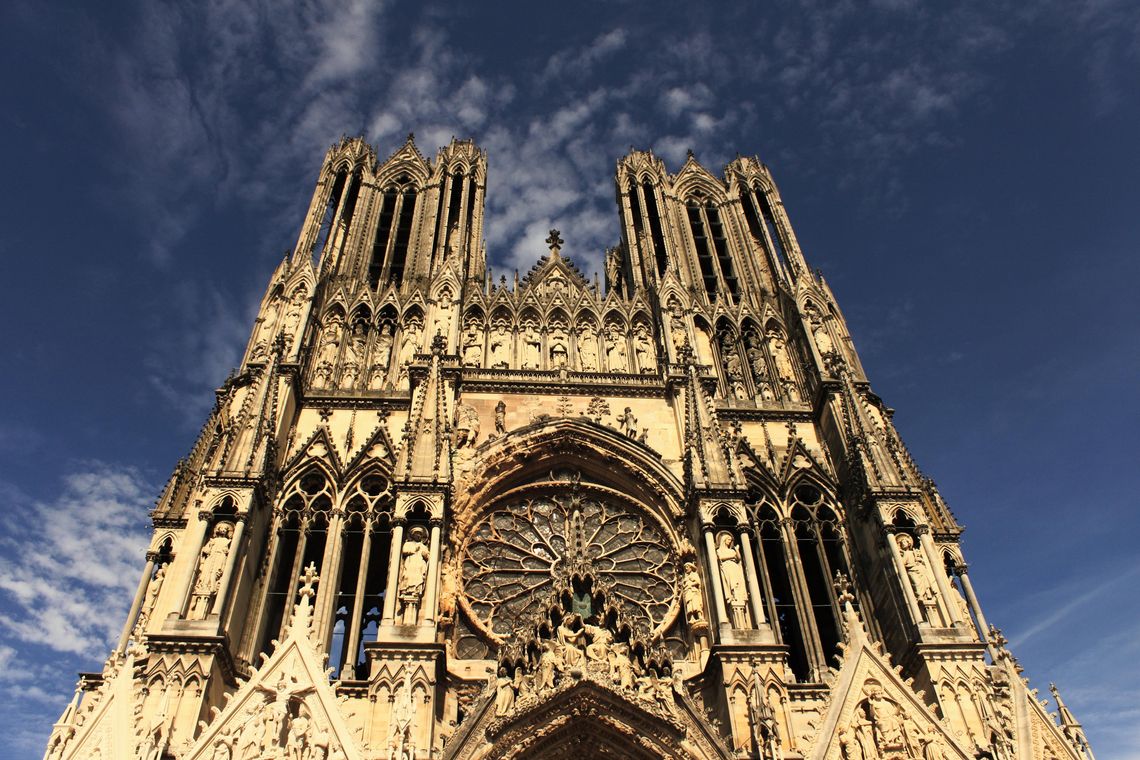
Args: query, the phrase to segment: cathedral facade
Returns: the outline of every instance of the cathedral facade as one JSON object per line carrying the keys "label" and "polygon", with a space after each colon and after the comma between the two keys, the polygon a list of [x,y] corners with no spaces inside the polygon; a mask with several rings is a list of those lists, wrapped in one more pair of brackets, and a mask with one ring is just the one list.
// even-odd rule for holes
{"label": "cathedral facade", "polygon": [[217,391],[216,404],[191,452],[177,466],[151,515],[154,532],[128,620],[101,674],[87,674],[51,734],[46,759],[391,760],[518,757],[1093,760],[1082,728],[1055,693],[1056,714],[1026,684],[1000,633],[985,622],[959,544],[960,528],[932,482],[918,470],[864,373],[840,310],[823,278],[809,270],[767,166],[739,157],[715,177],[691,156],[675,174],[650,152],[634,151],[617,162],[615,183],[622,236],[605,255],[604,280],[585,278],[562,253],[560,232],[551,230],[547,252],[524,277],[494,279],[482,235],[487,155],[470,141],[453,141],[428,161],[411,139],[384,161],[362,139],[344,139],[328,151],[296,246],[272,274],[240,366]]}

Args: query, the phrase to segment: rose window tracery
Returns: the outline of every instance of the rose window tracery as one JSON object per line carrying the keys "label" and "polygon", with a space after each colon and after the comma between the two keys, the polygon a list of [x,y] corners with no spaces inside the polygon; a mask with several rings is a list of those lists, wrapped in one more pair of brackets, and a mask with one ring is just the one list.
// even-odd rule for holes
{"label": "rose window tracery", "polygon": [[605,606],[617,609],[640,635],[647,635],[664,624],[674,605],[677,565],[664,528],[606,494],[571,490],[523,495],[492,510],[475,526],[463,553],[462,578],[465,601],[477,624],[497,639],[509,635],[539,615],[552,597],[571,582],[589,580],[594,593],[604,597]]}

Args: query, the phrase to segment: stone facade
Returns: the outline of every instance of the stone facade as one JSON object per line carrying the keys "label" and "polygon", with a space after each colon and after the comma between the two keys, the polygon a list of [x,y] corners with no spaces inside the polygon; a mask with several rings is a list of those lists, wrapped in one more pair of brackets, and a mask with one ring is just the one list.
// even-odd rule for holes
{"label": "stone facade", "polygon": [[893,758],[1093,759],[1080,725],[1058,698],[1059,720],[1027,686],[1000,633],[986,624],[959,547],[960,528],[931,481],[919,471],[866,378],[832,292],[806,264],[768,169],[755,158],[738,158],[717,178],[691,156],[674,175],[651,153],[634,151],[616,164],[622,240],[605,254],[605,282],[589,281],[561,253],[562,237],[551,230],[548,253],[523,277],[493,278],[482,240],[486,155],[469,141],[454,141],[427,161],[410,139],[385,161],[360,139],[344,139],[327,153],[297,247],[273,273],[240,367],[217,392],[217,403],[190,455],[180,462],[152,513],[154,534],[129,619],[102,673],[86,675],[53,732],[45,757],[163,760],[659,757],[882,760]]}

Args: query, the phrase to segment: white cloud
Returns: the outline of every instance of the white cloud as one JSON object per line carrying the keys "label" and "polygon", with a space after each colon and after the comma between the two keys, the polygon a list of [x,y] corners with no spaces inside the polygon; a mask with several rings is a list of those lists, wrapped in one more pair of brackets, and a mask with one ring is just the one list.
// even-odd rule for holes
{"label": "white cloud", "polygon": [[147,515],[157,493],[135,470],[95,463],[64,478],[64,491],[51,502],[36,502],[9,488],[6,495],[11,515],[17,518],[0,545],[0,629],[6,630],[12,641],[90,657],[106,657],[108,646],[119,633],[141,569],[146,540]]}

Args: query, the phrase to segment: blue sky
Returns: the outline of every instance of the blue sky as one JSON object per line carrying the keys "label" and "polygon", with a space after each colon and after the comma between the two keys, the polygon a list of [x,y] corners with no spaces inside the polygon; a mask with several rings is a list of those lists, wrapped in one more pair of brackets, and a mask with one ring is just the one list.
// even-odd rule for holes
{"label": "blue sky", "polygon": [[561,228],[568,253],[590,272],[619,234],[612,182],[615,161],[632,146],[655,149],[675,171],[689,148],[714,172],[739,152],[758,155],[771,166],[810,264],[823,270],[839,299],[876,390],[898,411],[895,422],[966,528],[965,549],[986,614],[1006,633],[1035,687],[1055,680],[1087,729],[1100,760],[1140,757],[1140,593],[1138,426],[1140,230],[1140,6],[1127,0],[931,3],[906,1],[740,4],[684,3],[458,4],[313,0],[307,3],[46,3],[11,0],[0,9],[0,249],[9,285],[0,301],[4,363],[0,386],[0,699],[10,758],[37,758],[80,670],[97,670],[123,618],[141,567],[148,509],[177,459],[187,451],[221,381],[237,361],[268,275],[295,239],[325,148],[343,133],[365,135],[386,156],[411,130],[428,156],[453,135],[473,138],[489,152],[488,251],[497,271],[530,267],[550,226]]}

